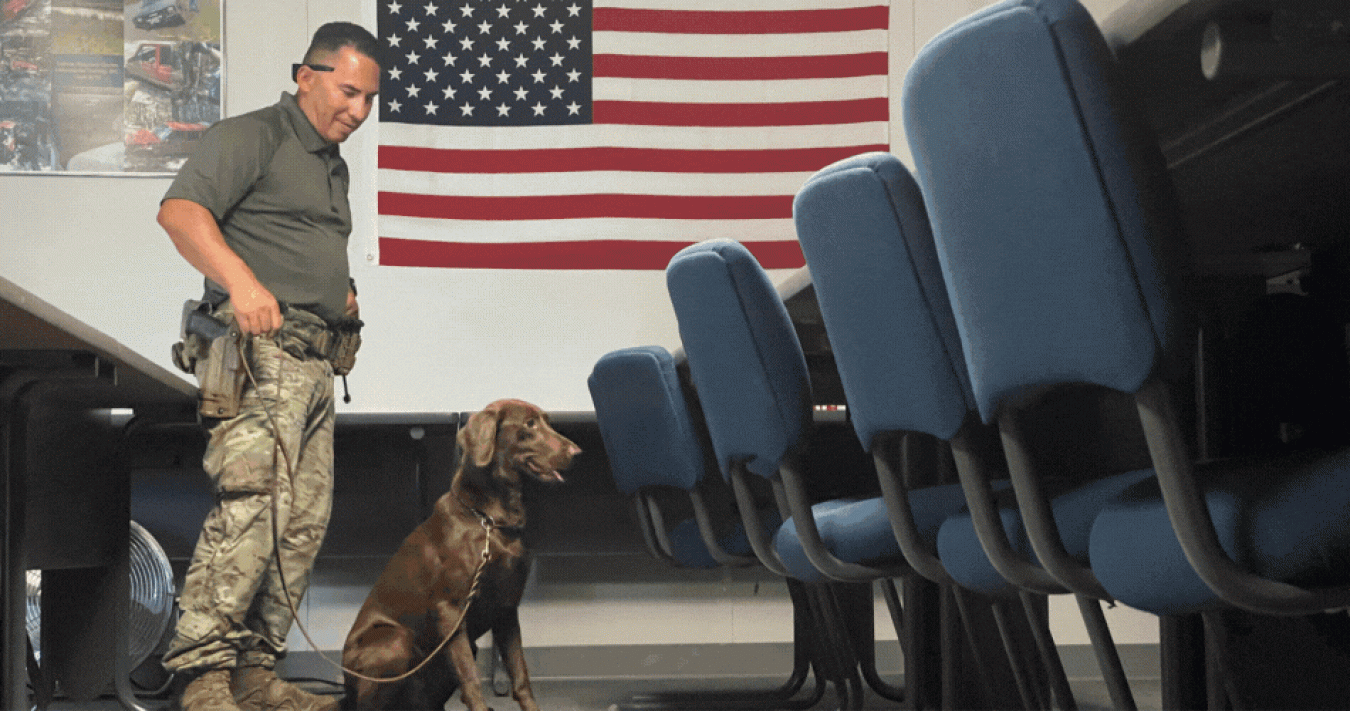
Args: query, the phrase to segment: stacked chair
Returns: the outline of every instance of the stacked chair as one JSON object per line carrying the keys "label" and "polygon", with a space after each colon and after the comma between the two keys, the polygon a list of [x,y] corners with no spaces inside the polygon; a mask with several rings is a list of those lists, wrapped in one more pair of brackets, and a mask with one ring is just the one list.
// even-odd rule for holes
{"label": "stacked chair", "polygon": [[[716,528],[722,521],[705,489],[711,480],[705,474],[714,470],[705,428],[678,373],[674,356],[660,345],[622,349],[606,355],[596,363],[588,382],[614,480],[619,491],[632,498],[645,542],[653,556],[677,567],[701,569],[720,566],[741,567],[757,564],[738,520],[731,521],[721,536]],[[673,507],[662,506],[662,491],[683,492],[693,516],[672,527],[666,524]]]}
{"label": "stacked chair", "polygon": [[[699,569],[758,565],[737,515],[729,515],[724,487],[720,487],[697,400],[678,370],[674,356],[659,344],[611,351],[597,361],[587,381],[612,474],[619,491],[633,499],[642,535],[651,555],[677,568]],[[826,690],[813,657],[818,647],[819,622],[802,585],[790,583],[794,637],[794,666],[781,687],[762,692],[666,693],[635,698],[624,708],[807,708],[821,700]],[[776,509],[760,511],[768,521],[776,521]],[[813,670],[817,675],[814,686],[802,693]],[[691,512],[691,516],[671,525],[670,520]]]}
{"label": "stacked chair", "polygon": [[[667,268],[667,280],[693,382],[701,400],[719,467],[741,502],[750,503],[749,491],[756,482],[770,483],[786,521],[775,531],[742,516],[752,549],[766,567],[786,577],[803,581],[853,583],[880,581],[884,592],[899,578],[908,591],[951,581],[926,558],[924,577],[915,573],[892,529],[886,498],[874,494],[815,501],[810,493],[827,473],[809,467],[812,426],[811,392],[804,359],[786,311],[761,267],[741,244],[716,239],[681,250]],[[943,702],[931,681],[938,664],[954,664],[954,658],[933,659],[919,647],[935,647],[938,631],[918,622],[924,612],[933,614],[933,595],[925,606],[905,605],[906,617],[915,621],[896,630],[906,646],[906,703],[914,708],[934,707]],[[959,485],[934,483],[908,492],[909,525],[930,543],[940,523],[963,508],[965,502]],[[1028,626],[1001,624],[1013,663],[978,657],[978,637],[973,635],[978,681],[988,683],[987,695],[974,703],[1002,706],[1009,702],[995,696],[1013,686],[1010,680],[1026,655],[1019,644]],[[897,220],[924,222],[922,210],[913,211],[913,203],[891,207],[886,194],[868,203],[861,219],[898,238]],[[1020,680],[1026,706],[1043,708],[1042,696],[1034,695],[1045,670],[1033,670]],[[944,354],[941,367],[915,366],[923,380],[945,367],[949,374],[954,363]],[[914,198],[913,181],[908,186],[899,197]],[[916,313],[900,321],[915,322],[927,318]],[[866,273],[854,275],[871,282]],[[969,675],[959,682],[971,685]],[[922,410],[931,400],[915,406]]]}
{"label": "stacked chair", "polygon": [[[616,350],[597,360],[588,381],[612,475],[619,490],[633,499],[645,542],[653,556],[679,568],[696,569],[757,565],[738,515],[729,515],[720,483],[695,396],[677,370],[676,358],[662,346],[645,346]],[[807,708],[822,699],[826,686],[820,675],[821,664],[815,661],[821,630],[803,585],[788,581],[794,616],[794,666],[787,680],[777,689],[760,692],[711,692],[651,695],[634,699],[623,708]],[[759,511],[767,526],[778,523],[776,508]],[[813,670],[817,672],[814,687],[802,693]],[[687,512],[693,515],[673,525],[667,522]]]}
{"label": "stacked chair", "polygon": [[[1055,582],[1087,599],[1116,599],[1165,616],[1235,607],[1267,614],[1304,615],[1350,606],[1350,453],[1334,452],[1270,461],[1194,465],[1175,402],[1192,354],[1183,288],[1186,238],[1158,145],[1123,93],[1110,52],[1089,15],[1073,0],[1005,0],[952,26],[921,51],[907,77],[903,99],[905,123],[979,412],[985,422],[997,423],[1007,451],[1016,504],[986,495],[987,482],[963,475],[975,528],[987,549],[1000,546],[992,512],[1012,519]],[[1070,387],[1131,395],[1150,458],[1148,469],[1095,479],[1074,505],[1055,473],[1039,467],[1029,443],[1042,432],[1031,421],[1037,406]],[[1210,698],[1211,705],[1242,702],[1230,696]]]}
{"label": "stacked chair", "polygon": [[[1034,563],[1006,485],[1006,469],[997,442],[987,443],[989,430],[974,417],[974,398],[922,198],[909,172],[891,154],[873,153],[842,161],[819,171],[798,193],[793,214],[858,437],[875,457],[885,501],[882,522],[888,522],[909,564],[926,578],[951,587],[967,609],[972,599],[956,584],[1000,601],[1019,598],[1051,683],[1053,699],[1065,708],[1074,704],[1039,601],[1040,595],[1070,592]],[[979,484],[971,493],[977,509],[981,501],[993,553],[987,556],[968,511],[923,505],[922,497],[944,488],[909,489],[924,477],[909,451],[923,444],[923,434],[952,444],[963,480]],[[1079,603],[1117,706],[1128,708],[1134,704],[1098,603],[1080,596]],[[1056,500],[1058,515],[1091,519],[1103,497],[1143,477],[1135,472],[1116,482],[1082,488]],[[1052,701],[1037,695],[1033,669],[1020,668],[1026,657],[1013,645],[1006,647],[1026,706],[1042,708]],[[1002,601],[994,607],[1007,640],[1014,635]],[[969,533],[950,542],[952,529]],[[1087,529],[1081,528],[1081,546],[1087,546]],[[1003,509],[994,515],[996,497]]]}
{"label": "stacked chair", "polygon": [[[811,391],[804,357],[783,304],[748,250],[717,239],[684,249],[669,263],[667,281],[698,405],[673,397],[673,409],[701,412],[709,441],[689,462],[713,458],[674,483],[646,474],[620,485],[635,496],[654,551],[669,559],[731,565],[755,561],[788,580],[804,582],[800,614],[813,620],[813,643],[858,651],[838,590],[865,582],[941,585],[969,612],[976,600],[1016,600],[1026,615],[1013,615],[1014,605],[993,604],[1024,706],[1074,706],[1044,618],[1043,595],[1075,595],[1116,707],[1134,706],[1100,606],[1116,601],[1164,616],[1204,614],[1210,654],[1225,656],[1216,612],[1239,609],[1267,615],[1309,616],[1350,606],[1350,451],[1312,452],[1276,459],[1194,464],[1176,401],[1189,370],[1193,346],[1185,296],[1186,237],[1159,146],[1123,91],[1111,53],[1090,15],[1074,0],[1003,0],[940,32],[919,54],[907,75],[902,104],[918,185],[891,155],[869,153],[823,169],[799,192],[794,215],[858,438],[873,455],[882,495],[820,501],[810,495],[820,475],[807,466],[812,427]],[[1048,467],[1044,442],[1093,438],[1082,421],[1055,425],[1044,409],[1077,398],[1128,403],[1131,422],[1101,441],[1100,460]],[[741,528],[716,527],[707,513],[667,536],[643,482],[690,491],[709,471],[729,483]],[[818,655],[805,662],[837,687],[842,707],[861,705],[861,683],[841,670],[859,661]],[[608,449],[634,429],[602,411],[598,368],[591,382]],[[1244,700],[1232,685],[1210,683],[1210,707],[1242,707]],[[1014,616],[1027,625],[1044,666],[1025,664]],[[663,385],[644,391],[680,392],[670,362],[658,357]],[[1145,461],[1125,467],[1117,452],[1135,435]],[[937,699],[910,686],[907,706],[933,706]],[[781,523],[759,511],[766,485]],[[906,666],[907,684],[926,673]],[[925,655],[910,647],[906,665]],[[930,444],[940,457],[918,456]],[[662,419],[645,429],[671,429]]]}
{"label": "stacked chair", "polygon": [[[673,258],[665,273],[692,382],[699,398],[720,473],[730,482],[752,550],[764,566],[785,578],[807,581],[823,617],[840,621],[844,629],[826,626],[835,633],[829,647],[846,656],[835,659],[833,680],[842,708],[858,708],[863,700],[863,680],[882,696],[893,698],[900,694],[880,680],[871,666],[872,639],[861,640],[859,622],[870,628],[870,582],[881,581],[888,602],[895,603],[895,593],[886,582],[911,573],[901,557],[868,545],[856,545],[847,535],[834,539],[833,553],[819,558],[823,572],[812,563],[797,565],[781,556],[774,540],[781,528],[800,533],[806,549],[825,549],[829,526],[816,524],[834,514],[845,522],[857,515],[858,500],[811,501],[806,471],[813,427],[813,406],[807,365],[786,309],[764,270],[744,246],[730,240],[710,240],[684,249]],[[768,485],[786,522],[779,528],[767,527],[746,511],[754,511],[756,490]],[[933,704],[913,682],[931,676],[906,672],[905,704],[919,708]],[[931,655],[917,648],[904,648],[906,663],[925,664]],[[868,602],[863,610],[853,603],[860,591]],[[903,647],[907,625],[896,625]]]}

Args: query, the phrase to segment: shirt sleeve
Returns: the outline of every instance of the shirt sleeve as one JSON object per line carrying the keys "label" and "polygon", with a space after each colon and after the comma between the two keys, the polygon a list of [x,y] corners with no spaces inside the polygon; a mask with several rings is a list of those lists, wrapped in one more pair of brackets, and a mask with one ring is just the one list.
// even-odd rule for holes
{"label": "shirt sleeve", "polygon": [[265,171],[280,141],[280,133],[256,112],[216,123],[203,136],[177,175],[163,199],[186,199],[207,208],[218,221],[222,220],[237,203],[245,197]]}

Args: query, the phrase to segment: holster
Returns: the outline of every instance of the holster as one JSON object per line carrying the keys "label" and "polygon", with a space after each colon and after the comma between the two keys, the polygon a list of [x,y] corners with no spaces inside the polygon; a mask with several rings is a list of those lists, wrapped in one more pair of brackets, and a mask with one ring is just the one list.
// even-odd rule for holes
{"label": "holster", "polygon": [[229,334],[213,339],[210,343],[206,357],[198,362],[198,377],[200,389],[200,411],[203,416],[219,419],[229,419],[238,415],[247,375],[243,361],[246,356],[242,345],[245,341],[232,323]]}
{"label": "holster", "polygon": [[196,376],[199,382],[199,410],[202,416],[217,419],[230,419],[238,414],[247,374],[243,361],[244,341],[232,318],[222,322],[211,313],[212,305],[207,302],[190,300],[184,304],[180,341],[172,346],[173,363],[185,372]]}

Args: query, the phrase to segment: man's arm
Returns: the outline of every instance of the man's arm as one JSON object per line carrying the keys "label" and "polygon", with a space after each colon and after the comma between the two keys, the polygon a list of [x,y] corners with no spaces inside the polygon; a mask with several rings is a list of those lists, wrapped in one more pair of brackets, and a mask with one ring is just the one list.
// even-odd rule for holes
{"label": "man's arm", "polygon": [[257,279],[252,271],[227,244],[211,212],[204,207],[189,200],[171,198],[163,201],[158,214],[158,222],[170,237],[178,251],[193,267],[227,290],[234,308],[235,318],[242,332],[250,335],[275,333],[283,324],[277,300]]}

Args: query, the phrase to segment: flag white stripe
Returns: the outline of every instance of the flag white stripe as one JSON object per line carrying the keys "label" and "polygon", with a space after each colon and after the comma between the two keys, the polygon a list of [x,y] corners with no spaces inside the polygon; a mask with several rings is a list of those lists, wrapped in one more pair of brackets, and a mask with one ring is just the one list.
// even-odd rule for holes
{"label": "flag white stripe", "polygon": [[884,75],[851,78],[766,81],[722,81],[642,80],[619,78],[597,78],[593,80],[594,99],[601,100],[695,103],[767,103],[864,99],[885,96],[888,88],[888,79]]}
{"label": "flag white stripe", "polygon": [[396,123],[380,123],[378,127],[381,145],[417,147],[433,146],[450,149],[495,150],[523,147],[534,148],[583,148],[599,146],[664,149],[761,150],[868,145],[886,141],[888,127],[885,121],[842,125],[768,127],[733,127],[712,129],[697,127],[656,127],[613,125],[530,126],[505,129],[494,127],[450,127],[424,126]]}
{"label": "flag white stripe", "polygon": [[[742,11],[764,11],[814,9],[843,9],[883,5],[887,4],[886,0],[879,0],[870,4],[856,0],[735,0],[734,4],[723,5],[720,9],[732,9]],[[598,7],[632,9],[681,10],[690,10],[690,0],[597,0],[593,6]]]}
{"label": "flag white stripe", "polygon": [[703,35],[600,31],[593,33],[593,51],[597,54],[673,57],[755,57],[844,55],[887,51],[887,31],[877,30],[800,34],[715,34]]}
{"label": "flag white stripe", "polygon": [[778,241],[796,239],[795,230],[791,219],[731,220],[689,220],[667,219],[601,218],[551,220],[481,221],[390,216],[382,216],[380,220],[381,236],[403,239],[478,243],[553,242],[610,239],[693,242],[716,238],[734,239],[740,241]]}
{"label": "flag white stripe", "polygon": [[378,178],[381,191],[433,195],[494,197],[611,194],[703,196],[729,196],[793,195],[813,174],[809,172],[763,173],[671,173],[616,171],[585,171],[566,173],[474,174],[433,173],[396,170],[380,170]]}

